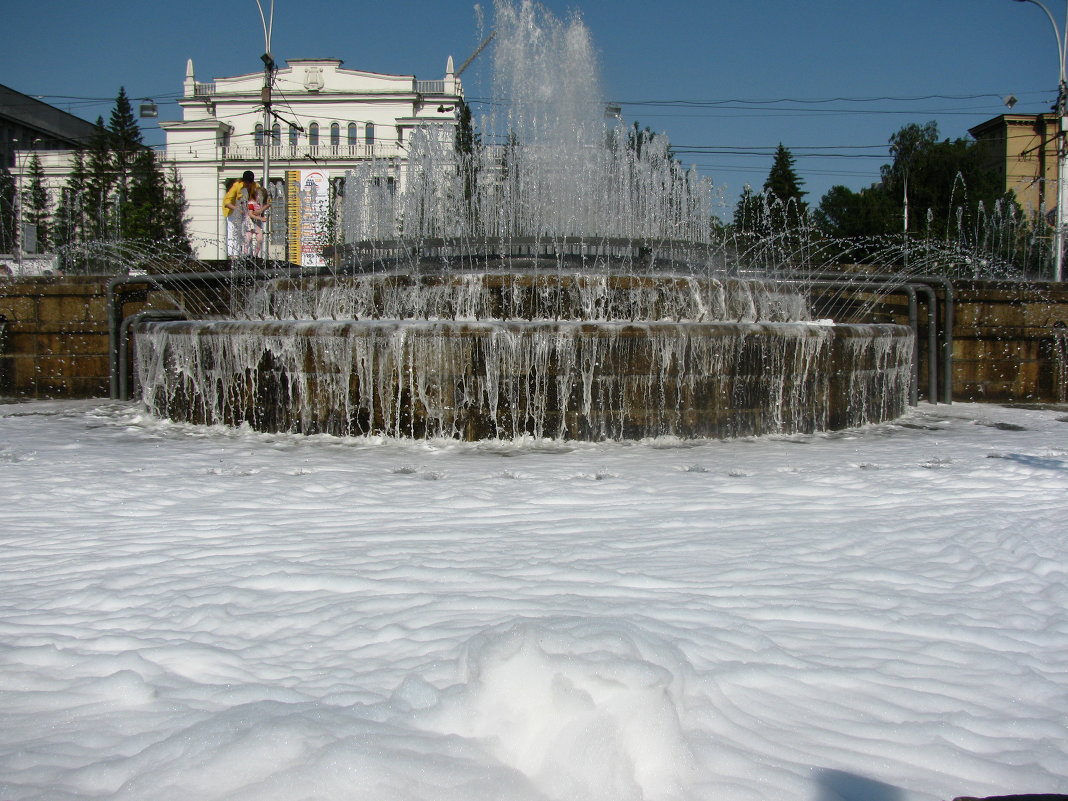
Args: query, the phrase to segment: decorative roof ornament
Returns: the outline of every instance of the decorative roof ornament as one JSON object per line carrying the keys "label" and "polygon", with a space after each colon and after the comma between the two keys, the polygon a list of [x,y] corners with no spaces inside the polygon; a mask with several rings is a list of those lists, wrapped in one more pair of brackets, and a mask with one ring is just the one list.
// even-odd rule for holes
{"label": "decorative roof ornament", "polygon": [[310,92],[316,92],[324,88],[325,84],[322,67],[318,66],[309,66],[305,68],[304,87]]}

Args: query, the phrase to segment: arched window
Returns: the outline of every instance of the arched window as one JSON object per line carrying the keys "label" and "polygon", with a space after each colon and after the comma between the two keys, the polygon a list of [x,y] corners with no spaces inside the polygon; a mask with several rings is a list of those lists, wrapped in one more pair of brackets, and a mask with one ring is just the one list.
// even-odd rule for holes
{"label": "arched window", "polygon": [[347,143],[350,147],[358,144],[358,127],[356,123],[348,123]]}
{"label": "arched window", "polygon": [[312,147],[318,147],[319,143],[319,128],[318,123],[312,122],[309,127],[309,145]]}
{"label": "arched window", "polygon": [[255,146],[262,147],[264,143],[264,130],[262,124],[256,124],[255,129],[254,136]]}
{"label": "arched window", "polygon": [[272,130],[272,144],[275,146],[281,146],[281,127],[279,123],[275,123]]}
{"label": "arched window", "polygon": [[296,126],[291,124],[289,127],[289,147],[296,149],[299,145],[299,130]]}
{"label": "arched window", "polygon": [[330,145],[335,148],[340,147],[340,128],[339,123],[335,122],[331,124],[330,141]]}
{"label": "arched window", "polygon": [[373,145],[375,140],[375,125],[371,122],[367,122],[365,125],[365,144],[369,146]]}

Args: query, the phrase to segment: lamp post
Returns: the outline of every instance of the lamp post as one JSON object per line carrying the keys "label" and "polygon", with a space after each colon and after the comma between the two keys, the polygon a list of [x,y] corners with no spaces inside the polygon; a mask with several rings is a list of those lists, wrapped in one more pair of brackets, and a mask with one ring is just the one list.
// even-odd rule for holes
{"label": "lamp post", "polygon": [[[262,185],[265,196],[265,206],[270,202],[269,180],[270,150],[273,141],[273,129],[271,125],[272,83],[276,65],[271,52],[271,43],[273,26],[274,0],[270,0],[269,12],[266,16],[260,0],[255,0],[261,19],[265,43],[265,48],[261,59],[264,65],[264,83],[261,93],[261,102],[263,106],[263,166]],[[264,214],[264,230],[262,255],[265,260],[269,257],[271,235],[270,214]]]}
{"label": "lamp post", "polygon": [[1065,207],[1068,202],[1068,193],[1065,188],[1068,181],[1068,150],[1066,146],[1065,135],[1068,128],[1068,100],[1066,78],[1066,60],[1068,48],[1068,3],[1066,3],[1065,24],[1059,28],[1057,22],[1047,6],[1039,0],[1015,0],[1015,2],[1028,2],[1041,8],[1046,15],[1054,31],[1058,54],[1059,70],[1058,93],[1055,109],[1057,117],[1057,174],[1056,219],[1054,235],[1054,262],[1053,281],[1062,281],[1065,231]]}

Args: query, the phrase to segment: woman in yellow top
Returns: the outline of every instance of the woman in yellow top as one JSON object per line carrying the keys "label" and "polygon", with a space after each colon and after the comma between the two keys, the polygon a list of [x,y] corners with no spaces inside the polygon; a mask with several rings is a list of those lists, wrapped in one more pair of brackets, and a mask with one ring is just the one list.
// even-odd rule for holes
{"label": "woman in yellow top", "polygon": [[232,257],[240,255],[244,241],[244,231],[248,200],[255,197],[260,187],[255,181],[255,177],[253,171],[245,171],[240,180],[234,182],[224,197],[222,206],[227,226],[227,254]]}

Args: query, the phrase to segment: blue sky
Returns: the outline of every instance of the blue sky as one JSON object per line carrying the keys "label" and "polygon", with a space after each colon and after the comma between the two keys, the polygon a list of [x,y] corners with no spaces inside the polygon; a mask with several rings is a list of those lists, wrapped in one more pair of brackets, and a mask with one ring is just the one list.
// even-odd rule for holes
{"label": "blue sky", "polygon": [[[1019,99],[1015,112],[1045,112],[1056,98],[1057,60],[1053,28],[1037,5],[1009,0],[810,0],[723,1],[549,0],[543,4],[560,17],[581,13],[600,52],[605,99],[622,105],[624,120],[667,132],[684,160],[712,178],[731,207],[745,184],[762,186],[778,142],[791,149],[812,203],[836,183],[859,189],[877,180],[890,134],[909,122],[937,121],[943,137],[966,136],[967,129],[1006,110],[1001,100],[1011,93]],[[54,0],[49,3],[8,3],[0,27],[0,82],[89,119],[108,114],[120,85],[132,98],[153,97],[160,105],[160,119],[176,119],[186,59],[193,58],[199,80],[258,71],[264,38],[255,1]],[[460,65],[482,39],[475,4],[466,0],[396,0],[387,3],[276,0],[273,45],[276,58],[338,57],[350,68],[439,78],[450,53]],[[489,58],[476,61],[463,76],[469,99],[487,98]],[[146,120],[146,141],[161,145],[161,131]],[[1065,0],[1046,0],[1060,23]],[[492,2],[481,3],[488,22],[492,17]]]}

